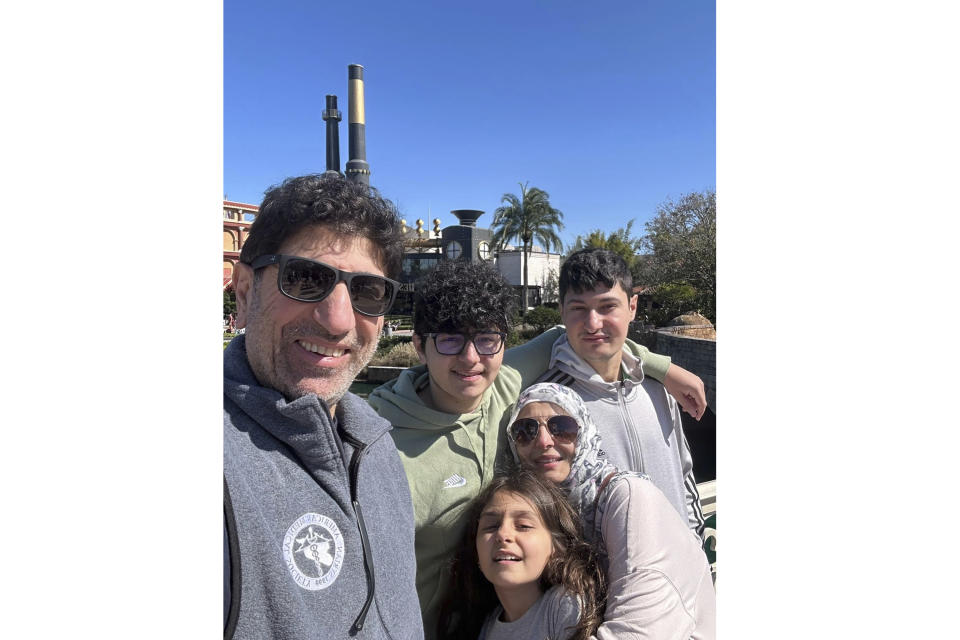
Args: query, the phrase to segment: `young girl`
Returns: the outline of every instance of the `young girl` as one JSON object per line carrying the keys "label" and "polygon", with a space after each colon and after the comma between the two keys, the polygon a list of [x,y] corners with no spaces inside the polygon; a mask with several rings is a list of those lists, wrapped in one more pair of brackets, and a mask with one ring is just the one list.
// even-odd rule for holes
{"label": "young girl", "polygon": [[512,638],[548,638],[552,640],[587,640],[601,621],[604,589],[593,551],[581,538],[579,520],[562,493],[529,471],[495,478],[470,504],[468,525],[452,568],[450,593],[442,609],[439,628],[439,638],[478,638],[482,640],[498,640]]}
{"label": "young girl", "polygon": [[661,640],[712,640],[715,636],[715,593],[706,558],[695,535],[659,489],[645,475],[618,470],[602,456],[600,436],[581,398],[569,388],[551,383],[539,383],[521,393],[509,423],[508,442],[516,462],[562,489],[580,516],[585,538],[595,547],[606,572],[607,604],[602,623],[595,632],[597,640],[640,637]]}

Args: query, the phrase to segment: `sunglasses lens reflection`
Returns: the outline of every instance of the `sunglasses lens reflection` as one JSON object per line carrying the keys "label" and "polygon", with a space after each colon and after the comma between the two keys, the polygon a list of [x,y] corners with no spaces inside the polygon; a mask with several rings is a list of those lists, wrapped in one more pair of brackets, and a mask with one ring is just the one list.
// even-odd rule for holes
{"label": "sunglasses lens reflection", "polygon": [[336,282],[336,273],[328,267],[311,261],[303,260],[288,260],[282,275],[283,292],[297,299],[305,301],[320,301],[328,295]]}
{"label": "sunglasses lens reflection", "polygon": [[[579,426],[575,419],[569,416],[561,415],[551,417],[547,422],[547,428],[552,438],[563,443],[570,443],[576,440]],[[532,418],[521,418],[514,422],[511,428],[516,442],[522,445],[526,445],[534,441],[539,433],[540,423]]]}
{"label": "sunglasses lens reflection", "polygon": [[561,415],[551,417],[548,421],[548,427],[552,435],[561,442],[569,443],[575,441],[579,428],[579,426],[575,419],[569,416]]}
{"label": "sunglasses lens reflection", "polygon": [[372,315],[380,315],[386,312],[392,300],[393,285],[385,279],[370,275],[355,275],[352,279],[350,289],[353,306],[359,311]]}
{"label": "sunglasses lens reflection", "polygon": [[539,428],[539,423],[535,420],[531,418],[524,418],[516,420],[512,427],[515,440],[520,444],[528,444],[536,438]]}
{"label": "sunglasses lens reflection", "polygon": [[[281,291],[292,298],[306,302],[320,302],[329,295],[338,281],[338,274],[334,269],[324,264],[304,259],[289,259],[286,263],[281,275]],[[357,312],[374,316],[382,315],[388,311],[394,296],[394,285],[386,279],[375,275],[363,274],[348,274],[345,278],[348,282],[352,306]]]}

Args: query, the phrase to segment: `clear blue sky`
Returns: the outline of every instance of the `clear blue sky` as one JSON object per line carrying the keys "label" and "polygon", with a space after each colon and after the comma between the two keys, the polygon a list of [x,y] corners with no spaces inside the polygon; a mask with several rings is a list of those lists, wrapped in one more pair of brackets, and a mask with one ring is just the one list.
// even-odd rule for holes
{"label": "clear blue sky", "polygon": [[410,224],[417,218],[440,217],[444,226],[455,223],[451,209],[473,208],[487,211],[477,222],[487,228],[504,192],[519,193],[518,181],[545,189],[567,224],[560,237],[567,243],[597,227],[610,232],[635,217],[638,232],[664,199],[715,186],[715,4],[711,2],[615,2],[589,7],[581,2],[404,2],[328,3],[283,1],[268,3],[233,0],[224,4],[224,190],[230,199],[259,204],[264,189],[287,176],[325,170],[325,124],[321,118],[326,93],[337,94],[340,107],[341,171],[348,160],[347,64],[360,63],[365,69],[367,159],[371,167],[371,184],[396,203]]}

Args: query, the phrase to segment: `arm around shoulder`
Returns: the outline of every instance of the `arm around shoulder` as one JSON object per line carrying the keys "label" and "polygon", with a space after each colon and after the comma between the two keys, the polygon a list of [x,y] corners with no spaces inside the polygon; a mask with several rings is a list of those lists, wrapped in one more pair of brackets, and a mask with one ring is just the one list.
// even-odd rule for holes
{"label": "arm around shoulder", "polygon": [[627,338],[625,344],[632,354],[642,361],[644,374],[662,383],[670,394],[677,400],[683,410],[699,421],[706,408],[705,388],[703,382],[698,376],[678,365],[672,363],[670,357],[651,352],[644,346]]}
{"label": "arm around shoulder", "polygon": [[659,382],[664,383],[665,378],[671,365],[671,361],[670,357],[651,352],[648,348],[628,338],[625,342],[626,346],[631,353],[642,361],[644,374],[651,377]]}
{"label": "arm around shoulder", "polygon": [[506,350],[504,357],[503,364],[513,368],[519,372],[521,377],[521,388],[525,388],[531,384],[547,370],[552,353],[553,345],[560,336],[564,335],[565,329],[561,324],[550,329],[529,341],[523,344]]}

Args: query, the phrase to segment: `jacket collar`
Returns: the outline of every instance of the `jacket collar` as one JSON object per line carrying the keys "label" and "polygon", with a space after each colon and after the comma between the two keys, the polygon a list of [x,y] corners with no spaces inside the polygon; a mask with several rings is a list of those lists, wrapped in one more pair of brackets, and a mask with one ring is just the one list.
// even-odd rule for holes
{"label": "jacket collar", "polygon": [[[550,369],[556,368],[579,380],[606,390],[615,390],[620,382],[607,382],[585,361],[577,355],[569,341],[566,332],[554,342],[549,365]],[[629,390],[643,381],[642,361],[633,355],[628,348],[624,345],[621,356],[621,371],[623,372],[624,388]]]}
{"label": "jacket collar", "polygon": [[[288,402],[278,391],[260,385],[250,367],[245,346],[245,334],[234,338],[224,351],[224,395],[239,406],[241,410],[277,439],[291,446],[306,465],[308,460],[320,461],[332,454],[339,455],[328,407],[316,394],[310,394]],[[348,392],[338,401],[336,413],[339,426],[353,438],[365,444],[371,443],[390,430],[390,424],[378,416],[363,400]]]}

